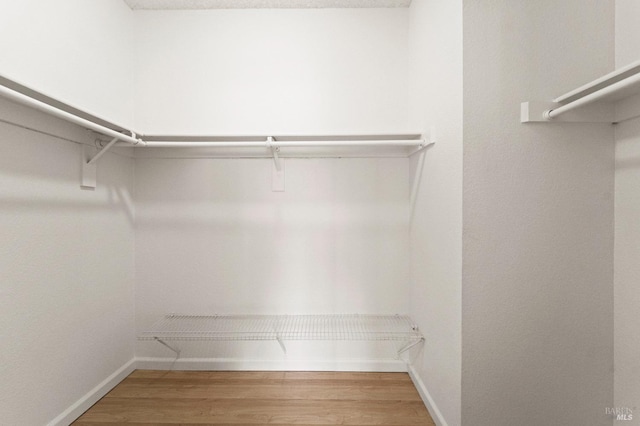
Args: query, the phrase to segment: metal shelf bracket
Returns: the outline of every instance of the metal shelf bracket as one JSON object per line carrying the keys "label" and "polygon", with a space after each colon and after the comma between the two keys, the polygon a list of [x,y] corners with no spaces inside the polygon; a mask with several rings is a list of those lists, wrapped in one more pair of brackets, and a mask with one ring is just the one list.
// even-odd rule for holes
{"label": "metal shelf bracket", "polygon": [[163,345],[175,353],[178,358],[180,355],[180,350],[174,348],[161,339],[157,337],[155,337],[154,340]]}
{"label": "metal shelf bracket", "polygon": [[[115,137],[98,151],[95,155],[91,156],[90,155],[92,148],[83,145],[82,160],[82,174],[81,187],[85,189],[96,189],[96,175],[97,171],[96,164],[99,159],[112,147],[119,141],[128,136],[123,134],[122,137]],[[136,133],[131,132],[131,138],[141,142],[137,137]]]}
{"label": "metal shelf bracket", "polygon": [[266,145],[271,151],[274,161],[275,167],[279,172],[281,169],[281,161],[279,157],[280,147],[276,146],[273,145],[274,139],[272,136],[268,136],[266,141]]}
{"label": "metal shelf bracket", "polygon": [[409,342],[406,345],[399,349],[397,353],[398,357],[403,353],[414,347],[419,344],[423,343],[425,341],[425,337],[422,337],[417,340]]}
{"label": "metal shelf bracket", "polygon": [[266,145],[271,151],[274,160],[272,170],[272,192],[284,192],[285,186],[284,159],[279,157],[280,147],[273,144],[275,141],[275,137],[269,136],[266,141]]}
{"label": "metal shelf bracket", "polygon": [[277,334],[276,339],[284,353],[286,356],[287,351],[283,341],[281,337],[278,335]]}

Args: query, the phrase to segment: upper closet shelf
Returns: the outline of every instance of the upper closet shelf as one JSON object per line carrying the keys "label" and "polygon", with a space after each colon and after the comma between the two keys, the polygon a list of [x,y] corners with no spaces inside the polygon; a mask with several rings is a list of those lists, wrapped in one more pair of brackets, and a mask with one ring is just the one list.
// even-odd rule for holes
{"label": "upper closet shelf", "polygon": [[421,151],[433,142],[428,134],[416,133],[385,133],[370,134],[362,133],[337,135],[325,134],[285,135],[280,134],[219,136],[215,135],[166,136],[150,135],[142,136],[145,143],[144,148],[135,150],[135,157],[170,158],[250,158],[273,157],[277,164],[279,157],[407,157]]}
{"label": "upper closet shelf", "polygon": [[[208,148],[210,153],[212,148],[223,150],[222,157],[230,157],[229,149],[259,149],[256,153],[247,156],[269,156],[273,150],[279,152],[280,148],[294,149],[293,154],[302,152],[301,148],[319,148],[354,147],[359,148],[394,147],[396,155],[411,156],[434,141],[425,139],[425,135],[419,132],[364,133],[332,135],[317,134],[295,135],[286,134],[242,135],[194,135],[190,134],[174,135],[145,134],[120,125],[51,96],[0,74],[0,95],[10,100],[78,125],[107,137],[111,140],[98,141],[97,145],[102,149],[88,160],[89,165],[93,163],[106,151],[114,146],[134,146],[138,148]],[[324,150],[324,156],[331,156],[329,151]],[[335,156],[342,156],[342,152],[338,151]]]}
{"label": "upper closet shelf", "polygon": [[[241,136],[179,135],[145,135],[114,123],[50,96],[0,74],[0,96],[70,122],[108,137],[107,141],[97,140],[97,150],[93,147],[86,147],[83,153],[81,186],[91,188],[96,187],[96,161],[115,145],[136,146],[136,156],[147,157],[151,156],[191,158],[204,157],[240,158],[251,157],[270,157],[274,159],[275,171],[281,180],[283,171],[280,157],[407,157],[420,152],[433,143],[433,130],[427,135],[420,133],[392,133],[331,135],[263,135]],[[175,148],[171,152],[163,154],[158,148]],[[184,153],[184,149],[189,149],[189,154]]]}
{"label": "upper closet shelf", "polygon": [[559,97],[550,102],[525,102],[521,104],[521,122],[595,122],[616,123],[640,117],[640,60],[626,66],[590,82]]}

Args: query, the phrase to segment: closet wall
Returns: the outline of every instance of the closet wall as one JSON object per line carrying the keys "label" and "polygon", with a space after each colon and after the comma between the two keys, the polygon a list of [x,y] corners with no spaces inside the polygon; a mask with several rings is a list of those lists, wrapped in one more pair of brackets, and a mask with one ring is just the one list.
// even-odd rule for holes
{"label": "closet wall", "polygon": [[[437,145],[427,150],[423,158],[286,159],[286,192],[271,192],[271,159],[184,159],[174,150],[158,158],[146,150],[134,160],[111,153],[100,159],[96,191],[79,191],[80,142],[93,143],[85,131],[2,100],[0,106],[1,228],[6,244],[0,247],[2,338],[11,345],[1,355],[0,411],[8,424],[44,424],[60,413],[134,357],[135,333],[165,313],[311,313],[334,312],[389,313],[410,311],[428,340],[423,349],[411,354],[424,389],[449,425],[550,424],[611,424],[603,408],[613,406],[614,172],[616,179],[616,362],[616,404],[634,405],[632,358],[636,344],[624,324],[634,324],[637,230],[637,126],[634,121],[618,127],[615,165],[612,126],[595,124],[519,124],[518,103],[532,99],[549,99],[611,70],[614,63],[613,3],[577,0],[532,2],[415,0],[409,10],[316,10],[177,12],[131,12],[118,0],[50,1],[3,2],[0,20],[0,72],[124,124],[134,123],[144,132],[198,134],[341,133],[423,131],[435,124]],[[195,355],[241,360],[283,358],[277,344],[193,347]],[[322,344],[288,348],[302,359],[368,358],[383,353],[377,345],[359,349]],[[636,5],[618,0],[618,65],[631,61],[638,34],[630,17]],[[155,342],[139,345],[137,355],[170,358],[173,354]],[[415,177],[419,183],[415,209],[410,212],[410,189]]]}
{"label": "closet wall", "polygon": [[517,424],[558,425],[612,425],[604,409],[613,403],[613,334],[614,141],[611,124],[519,123],[519,106],[522,101],[551,99],[614,69],[614,3],[582,0],[519,2],[499,0],[490,2],[464,1],[464,151],[462,329],[462,424],[475,426]]}
{"label": "closet wall", "polygon": [[[84,130],[0,98],[0,231],[2,243],[0,247],[0,333],[3,349],[0,355],[0,424],[42,425],[51,421],[134,357],[134,259],[133,160],[109,153],[101,159],[98,171],[99,187],[94,191],[79,190],[81,143],[93,143],[93,138]],[[0,5],[0,72],[94,111],[124,122],[132,118],[130,90],[133,80],[126,67],[132,57],[131,12],[120,1],[66,1],[2,1]]]}
{"label": "closet wall", "polygon": [[[637,331],[640,290],[638,285],[640,274],[640,226],[638,220],[640,214],[640,118],[615,125],[616,151],[615,177],[616,181],[615,198],[615,378],[615,406],[634,409],[633,420],[629,424],[640,424],[640,413],[636,409],[640,400],[640,363],[638,357],[640,349],[640,338]],[[629,0],[616,0],[616,67],[621,67],[640,59],[638,48],[640,44],[640,30],[637,24],[640,17],[640,2]]]}
{"label": "closet wall", "polygon": [[[157,159],[151,150],[136,158],[136,301],[139,331],[166,313],[290,314],[319,313],[407,313],[409,294],[409,159],[403,158],[285,159],[286,192],[271,191],[272,159],[178,159],[176,151],[162,151]],[[196,134],[331,134],[405,131],[407,127],[407,9],[328,9],[324,10],[229,10],[166,12],[136,12],[138,41],[138,123],[157,132]],[[285,359],[281,349],[273,342],[237,344],[201,352],[200,356],[237,359]],[[290,343],[288,358],[334,359],[339,349],[323,343],[297,353]],[[141,343],[138,356],[172,356],[171,352],[156,343]],[[372,358],[372,349],[355,357]],[[182,356],[195,356],[194,348]]]}
{"label": "closet wall", "polygon": [[410,313],[425,336],[426,342],[420,353],[413,360],[415,371],[440,413],[431,410],[433,418],[443,418],[451,426],[460,424],[461,342],[462,186],[462,0],[414,0],[410,8],[409,59],[409,116],[411,128],[426,129],[435,125],[437,145],[425,151],[423,164],[418,156],[413,156],[411,170],[419,184],[410,230],[411,256]]}
{"label": "closet wall", "polygon": [[23,0],[19,1],[1,0],[0,29],[0,73],[44,93],[125,126],[133,126],[133,101],[134,31],[133,14],[124,2],[109,0],[58,0],[54,1],[38,0]]}
{"label": "closet wall", "polygon": [[[0,99],[0,226],[2,237],[0,248],[0,268],[2,275],[0,290],[0,333],[4,348],[0,356],[0,424],[45,424],[53,419],[134,357],[133,251],[133,160],[110,153],[102,157],[98,173],[99,187],[94,191],[80,191],[79,186],[80,142],[87,141],[86,131]],[[5,120],[44,131],[48,134],[9,124]]]}
{"label": "closet wall", "polygon": [[140,131],[170,134],[286,134],[384,132],[405,129],[407,118],[407,8],[391,9],[284,9],[168,11],[135,11],[137,48],[136,77],[136,123]]}

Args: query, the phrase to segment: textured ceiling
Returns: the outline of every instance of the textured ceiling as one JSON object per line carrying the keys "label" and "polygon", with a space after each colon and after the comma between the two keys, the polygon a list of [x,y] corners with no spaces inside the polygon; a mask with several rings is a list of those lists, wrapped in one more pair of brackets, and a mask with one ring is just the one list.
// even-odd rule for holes
{"label": "textured ceiling", "polygon": [[234,9],[257,8],[387,8],[408,7],[412,0],[123,0],[128,4],[130,8],[135,10],[148,9],[165,10],[169,9],[173,10],[192,9]]}

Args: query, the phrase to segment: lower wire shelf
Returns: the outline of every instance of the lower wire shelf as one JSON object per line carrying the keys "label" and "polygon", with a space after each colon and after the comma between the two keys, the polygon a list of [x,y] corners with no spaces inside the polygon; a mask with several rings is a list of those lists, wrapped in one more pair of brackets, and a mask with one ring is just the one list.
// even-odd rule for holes
{"label": "lower wire shelf", "polygon": [[422,342],[424,338],[413,321],[407,315],[371,315],[349,314],[317,315],[188,315],[168,314],[139,336],[139,340],[154,340],[164,345],[179,355],[179,351],[166,342],[173,341],[208,340],[229,341],[276,340],[286,354],[284,341],[291,340],[393,341],[403,341],[407,343],[397,351],[399,355]]}

